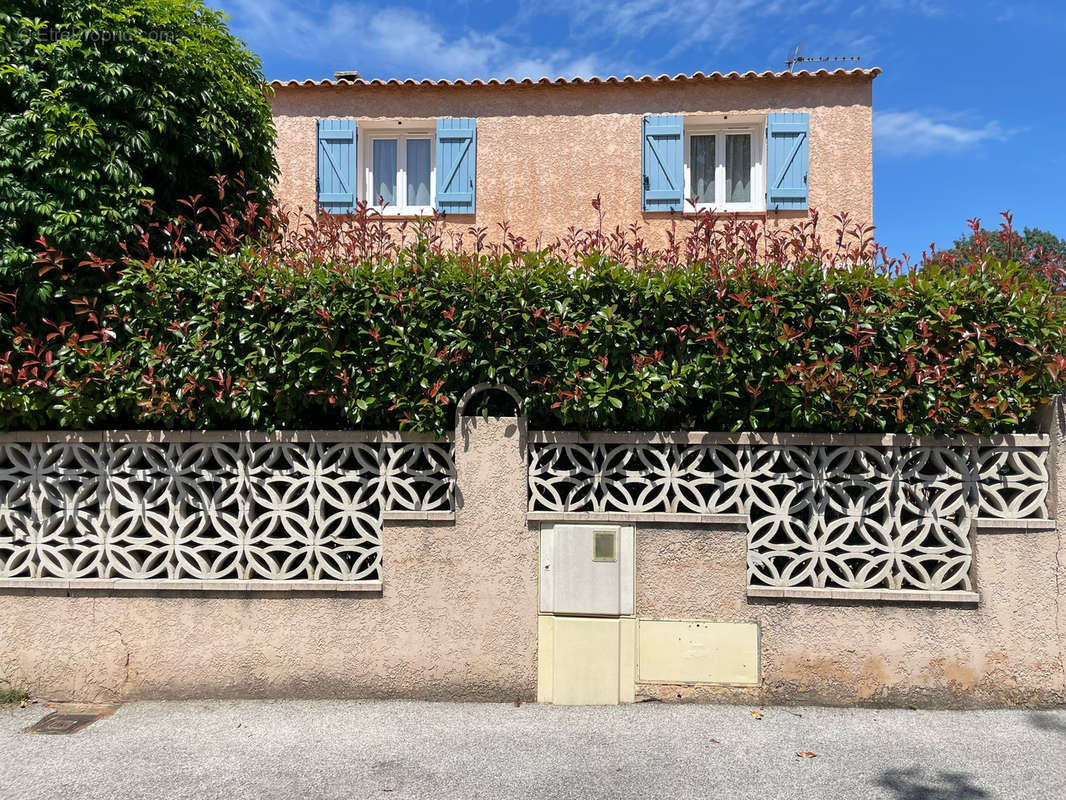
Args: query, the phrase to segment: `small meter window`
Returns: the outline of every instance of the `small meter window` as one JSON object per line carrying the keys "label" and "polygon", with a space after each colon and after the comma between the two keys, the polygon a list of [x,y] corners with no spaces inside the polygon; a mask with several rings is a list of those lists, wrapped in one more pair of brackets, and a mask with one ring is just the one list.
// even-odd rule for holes
{"label": "small meter window", "polygon": [[593,560],[599,562],[613,562],[617,561],[617,539],[615,530],[607,531],[593,531]]}

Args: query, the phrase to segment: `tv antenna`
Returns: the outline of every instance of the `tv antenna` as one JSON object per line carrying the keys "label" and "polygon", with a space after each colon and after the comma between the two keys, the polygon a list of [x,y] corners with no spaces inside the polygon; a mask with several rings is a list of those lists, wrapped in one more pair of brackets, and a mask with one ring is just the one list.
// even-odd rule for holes
{"label": "tv antenna", "polygon": [[858,63],[862,58],[858,56],[806,56],[802,55],[803,41],[797,43],[790,52],[789,58],[786,61],[787,68],[790,73],[793,71],[793,67],[798,64],[819,63]]}

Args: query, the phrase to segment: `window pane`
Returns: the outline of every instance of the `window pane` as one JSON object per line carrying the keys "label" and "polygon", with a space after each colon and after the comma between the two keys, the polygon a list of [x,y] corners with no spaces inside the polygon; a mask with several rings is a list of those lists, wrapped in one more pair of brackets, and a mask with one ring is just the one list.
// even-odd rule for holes
{"label": "window pane", "polygon": [[391,205],[395,204],[397,168],[397,141],[393,139],[376,139],[373,143],[373,191],[370,200],[373,205],[379,204],[379,197],[384,202]]}
{"label": "window pane", "polygon": [[745,203],[751,201],[751,136],[747,134],[726,135],[725,167],[726,175],[727,203]]}
{"label": "window pane", "polygon": [[690,144],[691,194],[699,199],[701,203],[715,203],[715,168],[716,164],[715,149],[716,136],[712,135],[691,136]]}
{"label": "window pane", "polygon": [[430,141],[426,139],[412,139],[407,141],[406,157],[407,185],[407,206],[430,206]]}

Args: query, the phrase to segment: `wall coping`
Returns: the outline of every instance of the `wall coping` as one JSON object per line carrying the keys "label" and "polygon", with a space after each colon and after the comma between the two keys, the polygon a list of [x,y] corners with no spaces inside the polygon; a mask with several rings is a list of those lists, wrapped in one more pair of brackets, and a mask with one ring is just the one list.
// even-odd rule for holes
{"label": "wall coping", "polygon": [[526,513],[527,522],[648,523],[678,523],[742,528],[748,524],[748,514],[727,514],[668,512],[622,512],[616,511],[600,512],[578,511],[549,511],[531,510]]}
{"label": "wall coping", "polygon": [[[921,436],[908,434],[711,432],[681,431],[659,432],[619,431],[594,432],[538,430],[529,432],[528,439],[531,444],[707,444],[869,446],[1012,446],[1050,447],[1050,436],[1045,433],[1003,434],[988,436]],[[421,432],[348,430],[210,431],[180,430],[107,430],[87,431],[23,430],[19,431],[0,431],[0,444],[19,443],[270,443],[341,443],[350,442],[447,444],[455,440],[454,432],[440,436]]]}
{"label": "wall coping", "polygon": [[747,597],[752,598],[845,600],[864,601],[868,600],[908,602],[977,604],[981,600],[978,592],[953,590],[945,591],[933,591],[906,589],[891,590],[883,589],[856,589],[801,587],[776,587],[749,585],[746,589]]}
{"label": "wall coping", "polygon": [[455,440],[452,432],[442,436],[417,432],[392,431],[318,430],[243,431],[149,430],[46,431],[0,431],[0,445],[12,443],[134,443],[138,444],[157,443],[334,443],[417,443],[446,444]]}
{"label": "wall coping", "polygon": [[1042,433],[1001,434],[989,436],[964,435],[954,436],[924,436],[905,434],[750,432],[641,432],[627,431],[605,432],[553,431],[529,431],[529,442],[535,444],[702,444],[867,446],[1015,446],[1050,447],[1050,435]]}
{"label": "wall coping", "polygon": [[149,592],[189,591],[193,592],[216,591],[222,592],[325,593],[381,592],[384,588],[381,580],[350,581],[328,580],[300,580],[228,579],[206,580],[182,579],[74,578],[9,578],[0,580],[0,590],[24,590],[103,591],[118,593],[130,591]]}
{"label": "wall coping", "polygon": [[[725,528],[743,528],[749,523],[748,514],[718,514],[687,512],[555,511],[531,510],[526,513],[527,522],[620,523],[674,523]],[[1026,533],[1056,530],[1056,519],[1042,517],[1006,518],[978,517],[973,519],[974,529],[979,533]]]}

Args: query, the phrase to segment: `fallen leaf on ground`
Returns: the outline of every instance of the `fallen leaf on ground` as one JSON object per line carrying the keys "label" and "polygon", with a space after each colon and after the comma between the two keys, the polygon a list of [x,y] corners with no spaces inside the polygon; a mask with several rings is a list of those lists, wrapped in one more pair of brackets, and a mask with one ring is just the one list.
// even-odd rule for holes
{"label": "fallen leaf on ground", "polygon": [[754,719],[758,720],[763,718],[764,714],[758,711],[751,711],[750,714]]}
{"label": "fallen leaf on ground", "polygon": [[816,758],[816,753],[808,751],[801,751],[796,753],[796,756],[802,758]]}

